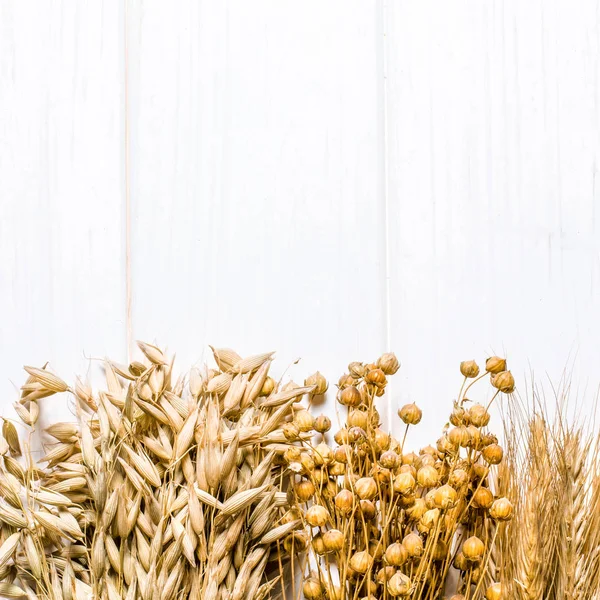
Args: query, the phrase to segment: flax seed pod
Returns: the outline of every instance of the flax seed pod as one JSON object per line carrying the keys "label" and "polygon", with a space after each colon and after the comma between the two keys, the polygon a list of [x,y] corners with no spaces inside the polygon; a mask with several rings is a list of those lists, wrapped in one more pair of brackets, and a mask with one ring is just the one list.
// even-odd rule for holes
{"label": "flax seed pod", "polygon": [[514,391],[515,387],[515,381],[513,376],[510,371],[504,371],[492,376],[492,385],[502,392],[506,394],[510,394]]}
{"label": "flax seed pod", "polygon": [[428,487],[433,487],[437,485],[439,481],[439,474],[436,469],[432,466],[422,466],[417,472],[417,481],[420,486],[425,488]]}
{"label": "flax seed pod", "polygon": [[377,361],[376,365],[382,370],[385,375],[393,375],[399,370],[400,366],[399,362],[397,358],[393,352],[383,354]]}
{"label": "flax seed pod", "polygon": [[486,360],[486,371],[492,374],[496,374],[506,370],[507,365],[506,360],[496,356],[492,356]]}
{"label": "flax seed pod", "polygon": [[460,371],[463,376],[467,378],[476,378],[479,374],[479,367],[473,359],[468,361],[464,361],[460,363]]}
{"label": "flax seed pod", "polygon": [[358,407],[362,403],[362,399],[360,393],[356,387],[351,385],[341,390],[338,396],[338,401],[343,405],[350,407]]}
{"label": "flax seed pod", "polygon": [[321,527],[325,525],[328,521],[330,517],[329,513],[325,507],[318,505],[312,505],[307,511],[305,517],[306,521],[313,527]]}
{"label": "flax seed pod", "polygon": [[471,424],[478,428],[487,426],[490,420],[490,415],[486,408],[480,404],[474,404],[469,408],[468,412],[468,416]]}
{"label": "flax seed pod", "polygon": [[311,499],[315,492],[315,487],[313,483],[309,480],[302,480],[294,486],[295,491],[298,498],[301,502],[305,502]]}
{"label": "flax seed pod", "polygon": [[512,519],[513,507],[510,501],[506,498],[500,498],[495,500],[489,510],[490,516],[496,520],[501,521],[506,521]]}
{"label": "flax seed pod", "polygon": [[398,571],[387,583],[387,589],[390,594],[395,597],[402,596],[407,596],[410,594],[412,585],[409,577]]}
{"label": "flax seed pod", "polygon": [[356,482],[355,487],[356,494],[363,500],[370,500],[374,498],[378,493],[378,489],[377,485],[375,481],[372,477],[365,477],[361,478]]}
{"label": "flax seed pod", "polygon": [[415,533],[411,533],[406,536],[402,539],[402,544],[408,553],[409,557],[414,558],[420,558],[423,554],[424,548],[423,541],[419,535]]}
{"label": "flax seed pod", "polygon": [[318,578],[309,577],[304,583],[303,586],[303,593],[306,598],[310,600],[315,600],[323,597],[324,589],[320,582]]}
{"label": "flax seed pod", "polygon": [[422,412],[415,403],[404,405],[398,412],[398,414],[402,421],[407,425],[414,425],[418,424],[421,420],[422,416]]}
{"label": "flax seed pod", "polygon": [[385,557],[386,561],[389,565],[398,567],[403,565],[408,560],[409,556],[408,552],[404,546],[400,543],[396,542],[390,545],[389,545],[385,552]]}
{"label": "flax seed pod", "polygon": [[352,511],[354,507],[354,497],[351,491],[347,490],[342,490],[335,496],[335,504],[336,508],[341,514],[345,516],[349,515]]}
{"label": "flax seed pod", "polygon": [[312,395],[324,395],[328,388],[328,384],[324,376],[318,371],[312,375],[305,379],[304,386],[315,386]]}
{"label": "flax seed pod", "polygon": [[344,546],[345,539],[344,534],[340,531],[336,529],[331,529],[323,534],[323,541],[326,552],[337,552],[341,550]]}
{"label": "flax seed pod", "polygon": [[485,596],[486,600],[502,600],[503,596],[503,587],[501,583],[495,583],[487,588]]}
{"label": "flax seed pod", "polygon": [[466,540],[463,544],[462,548],[462,552],[467,560],[471,562],[479,562],[483,557],[485,553],[485,546],[482,540],[475,536],[472,536]]}
{"label": "flax seed pod", "polygon": [[353,554],[350,560],[350,567],[355,571],[362,574],[366,573],[371,567],[373,560],[369,553],[366,551],[360,551]]}
{"label": "flax seed pod", "polygon": [[473,494],[473,505],[475,508],[488,509],[491,507],[494,500],[493,495],[488,488],[483,487],[479,487]]}
{"label": "flax seed pod", "polygon": [[501,446],[497,444],[493,443],[483,448],[482,453],[482,457],[488,464],[497,465],[502,461],[503,457],[503,450]]}

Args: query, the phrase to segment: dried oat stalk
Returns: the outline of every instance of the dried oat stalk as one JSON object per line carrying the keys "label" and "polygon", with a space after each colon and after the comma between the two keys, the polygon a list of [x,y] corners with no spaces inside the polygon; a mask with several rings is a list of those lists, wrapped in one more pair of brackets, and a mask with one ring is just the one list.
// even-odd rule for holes
{"label": "dried oat stalk", "polygon": [[[46,368],[25,367],[29,376],[16,407],[27,436],[20,441],[13,421],[3,421],[0,468],[0,597],[78,600],[89,599],[166,600],[177,598],[212,600],[250,600],[269,596],[284,565],[277,553],[278,543],[301,525],[286,508],[285,482],[287,477],[281,455],[290,445],[281,428],[291,418],[292,406],[315,387],[281,387],[268,375],[273,353],[244,358],[227,349],[213,349],[218,369],[194,369],[186,379],[173,380],[173,361],[156,346],[139,342],[144,359],[122,366],[106,361],[106,388],[95,393],[80,380],[72,388]],[[28,445],[37,420],[40,400],[65,391],[75,398],[76,422],[53,424],[46,432],[53,440],[43,457],[33,456]]]}

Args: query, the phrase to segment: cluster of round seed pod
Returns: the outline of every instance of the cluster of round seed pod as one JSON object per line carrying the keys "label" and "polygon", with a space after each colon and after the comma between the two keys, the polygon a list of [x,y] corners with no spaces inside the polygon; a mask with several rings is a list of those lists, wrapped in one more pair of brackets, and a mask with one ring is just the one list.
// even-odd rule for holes
{"label": "cluster of round seed pod", "polygon": [[[302,433],[315,432],[313,440],[288,449],[284,457],[296,477],[289,495],[306,528],[295,532],[283,543],[288,551],[306,550],[312,555],[311,570],[304,583],[303,590],[305,598],[339,600],[349,598],[365,600],[442,597],[450,572],[459,572],[455,598],[502,598],[500,584],[489,585],[488,562],[494,530],[512,516],[512,505],[507,498],[497,498],[491,485],[491,473],[503,459],[503,451],[495,435],[488,430],[490,415],[487,404],[468,401],[466,394],[472,390],[472,384],[490,373],[495,395],[512,391],[514,382],[504,360],[497,357],[488,358],[485,374],[480,375],[479,367],[473,360],[461,363],[460,370],[465,379],[446,426],[437,442],[414,453],[404,447],[405,431],[399,441],[382,429],[375,401],[384,394],[388,378],[399,369],[398,359],[391,352],[368,364],[353,362],[338,382],[336,399],[347,409],[345,423],[335,433],[331,432],[331,420],[325,416],[313,417],[307,410],[298,410],[283,431],[293,441]],[[414,402],[400,408],[398,414],[406,429],[421,422],[422,411]],[[332,564],[339,575],[332,577]]]}

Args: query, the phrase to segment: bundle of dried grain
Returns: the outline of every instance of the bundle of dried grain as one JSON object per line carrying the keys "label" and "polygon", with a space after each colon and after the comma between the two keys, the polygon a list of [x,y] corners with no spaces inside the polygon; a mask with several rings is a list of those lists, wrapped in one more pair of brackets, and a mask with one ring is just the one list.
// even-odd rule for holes
{"label": "bundle of dried grain", "polygon": [[515,501],[515,518],[498,538],[498,569],[509,597],[518,600],[597,600],[600,596],[600,437],[596,428],[581,424],[571,414],[568,386],[557,390],[555,406],[542,401],[537,392],[527,402],[516,400],[508,407],[505,416],[507,460],[501,472],[500,485]]}
{"label": "bundle of dried grain", "polygon": [[[296,413],[293,422],[283,429],[289,440],[295,441],[301,433],[313,429],[323,438],[315,444],[304,441],[301,448],[291,447],[284,456],[297,476],[292,495],[305,528],[290,535],[283,544],[289,552],[307,549],[309,556],[303,588],[304,596],[309,599],[347,600],[351,599],[380,600],[398,597],[433,600],[444,596],[452,570],[459,577],[453,600],[486,598],[494,600],[503,596],[501,583],[488,581],[487,574],[490,557],[499,528],[513,515],[509,499],[495,496],[490,486],[490,470],[503,461],[503,452],[496,437],[486,429],[490,418],[487,406],[470,402],[467,395],[474,383],[488,375],[495,390],[492,400],[500,393],[513,393],[514,381],[503,359],[491,357],[482,376],[475,361],[463,362],[460,367],[464,380],[448,424],[434,446],[427,446],[417,454],[406,451],[406,432],[401,440],[395,439],[380,428],[380,419],[374,401],[384,394],[388,377],[398,370],[399,364],[394,354],[384,354],[375,364],[350,363],[349,371],[339,379],[337,399],[347,410],[345,424],[334,434],[335,448],[327,445],[325,436],[331,424],[325,416],[314,419],[306,412]],[[421,422],[422,412],[414,403],[399,409],[400,418],[408,428]]]}
{"label": "bundle of dried grain", "polygon": [[38,400],[65,391],[75,397],[76,423],[55,423],[46,431],[55,441],[42,459],[36,460],[11,420],[3,421],[0,470],[0,596],[74,600],[91,598],[161,600],[174,598],[252,600],[267,597],[278,579],[268,574],[281,571],[282,563],[277,551],[280,542],[301,525],[286,509],[285,464],[280,455],[290,447],[282,429],[295,402],[314,390],[314,386],[281,388],[268,374],[273,352],[243,359],[229,349],[213,349],[218,369],[192,370],[187,379],[172,380],[173,362],[156,346],[138,343],[146,359],[124,367],[106,361],[106,389],[95,393],[79,380],[73,388],[45,368],[25,367],[29,375],[15,409],[31,437],[39,413]]}

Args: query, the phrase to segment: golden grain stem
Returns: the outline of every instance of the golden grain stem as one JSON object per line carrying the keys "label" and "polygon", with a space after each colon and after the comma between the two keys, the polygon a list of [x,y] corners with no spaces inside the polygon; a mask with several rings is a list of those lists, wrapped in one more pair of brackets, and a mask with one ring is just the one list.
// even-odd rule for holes
{"label": "golden grain stem", "polygon": [[459,400],[461,404],[462,406],[462,404],[466,398],[466,394],[471,387],[477,382],[487,375],[488,375],[487,370],[480,375],[472,380],[469,385],[465,388],[463,393],[462,400],[459,395]]}

